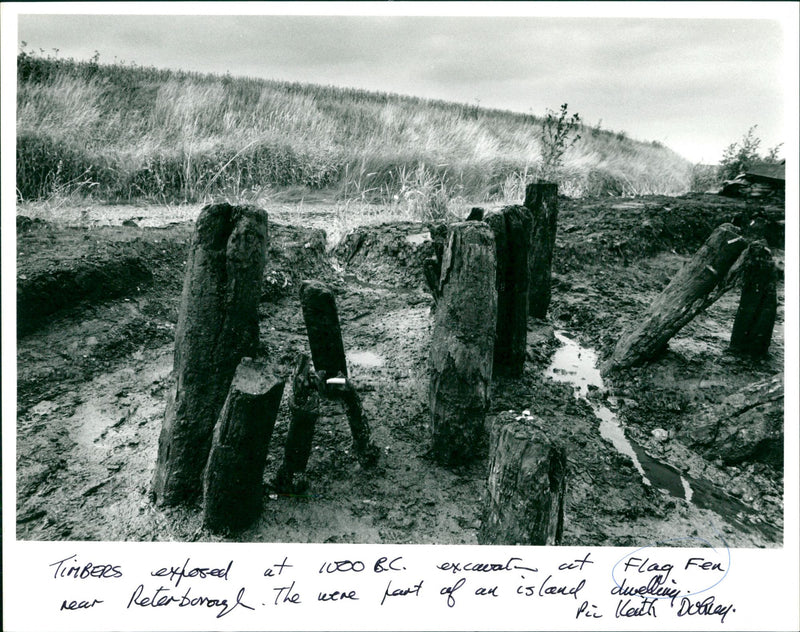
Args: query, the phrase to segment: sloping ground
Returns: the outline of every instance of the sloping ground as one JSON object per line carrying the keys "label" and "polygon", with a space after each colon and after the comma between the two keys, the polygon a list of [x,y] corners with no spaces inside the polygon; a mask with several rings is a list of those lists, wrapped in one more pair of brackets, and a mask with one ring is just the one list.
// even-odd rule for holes
{"label": "sloping ground", "polygon": [[[44,58],[23,50],[17,57],[17,120],[16,187],[20,200],[46,199],[50,194],[77,189],[106,201],[156,200],[174,202],[286,187],[311,191],[346,189],[346,197],[430,192],[443,184],[445,194],[480,198],[499,195],[508,184],[535,170],[541,154],[542,119],[534,116],[461,104],[350,89],[88,62]],[[583,126],[579,139],[565,155],[561,179],[576,194],[619,195],[630,191],[676,193],[688,189],[690,163],[662,144],[636,141],[620,133]]]}
{"label": "sloping ground", "polygon": [[[589,403],[573,398],[570,388],[544,376],[556,346],[552,329],[561,329],[602,355],[609,352],[622,329],[636,320],[694,248],[671,249],[682,241],[701,242],[698,225],[741,212],[741,204],[727,201],[704,210],[700,201],[646,198],[612,209],[620,201],[563,202],[549,322],[530,327],[526,371],[521,380],[495,380],[489,420],[500,411],[529,409],[567,446],[570,466],[564,544],[631,545],[691,534],[701,525],[718,529],[732,546],[774,546],[782,541],[782,474],[769,464],[753,462],[731,467],[701,457],[676,440],[705,404],[715,403],[742,386],[777,373],[783,365],[783,289],[771,354],[759,363],[734,357],[725,351],[738,296],[732,291],[678,334],[663,358],[614,379],[591,397],[616,407],[630,435],[654,458],[715,489],[716,507],[703,507],[645,485],[631,461],[601,437]],[[431,247],[423,225],[403,224],[362,229],[359,248],[342,245],[333,260],[324,255],[322,231],[274,225],[265,277],[278,279],[260,307],[262,345],[280,375],[289,376],[296,353],[309,350],[295,286],[303,276],[323,277],[334,285],[350,369],[382,457],[375,471],[362,470],[354,457],[344,412],[332,405],[319,421],[307,474],[309,494],[303,497],[264,496],[265,509],[255,526],[231,538],[242,541],[475,543],[485,489],[486,461],[452,472],[428,460],[429,414],[427,407],[427,354],[432,320],[419,266]],[[172,340],[190,224],[160,229],[119,228],[78,232],[39,225],[41,239],[18,235],[18,260],[29,266],[62,251],[80,252],[75,234],[113,241],[136,237],[173,254],[160,264],[149,259],[154,282],[129,296],[97,302],[85,301],[57,313],[18,342],[17,536],[23,539],[220,540],[201,528],[198,507],[158,510],[150,504],[148,493],[155,460],[157,439],[171,382]],[[662,205],[685,208],[687,220],[663,225],[678,227],[653,233],[646,227],[633,241],[627,258],[608,245],[656,218]],[[288,417],[285,398],[272,440],[264,481],[270,481],[281,462]],[[694,203],[701,220],[688,212]]]}

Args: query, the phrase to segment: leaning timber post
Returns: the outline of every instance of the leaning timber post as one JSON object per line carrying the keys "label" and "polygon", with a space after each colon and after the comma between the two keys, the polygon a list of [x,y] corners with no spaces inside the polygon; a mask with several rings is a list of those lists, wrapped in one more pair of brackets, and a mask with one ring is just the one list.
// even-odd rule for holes
{"label": "leaning timber post", "polygon": [[723,224],[713,231],[705,243],[681,269],[650,306],[643,319],[633,330],[623,333],[617,344],[611,357],[602,367],[603,373],[616,369],[640,365],[656,356],[679,330],[719,296],[719,292],[711,294],[717,287],[724,283],[729,271],[744,250],[747,244],[733,225]]}
{"label": "leaning timber post", "polygon": [[490,444],[490,467],[483,519],[478,534],[478,543],[483,544],[532,545],[560,545],[563,533],[567,470],[566,450],[549,439],[543,430],[543,424],[531,417],[505,412],[500,414],[493,425]]}
{"label": "leaning timber post", "polygon": [[376,464],[379,454],[378,449],[371,441],[369,424],[364,417],[360,399],[353,385],[345,378],[334,378],[335,385],[327,384],[324,372],[312,372],[308,356],[300,354],[297,359],[292,381],[291,418],[287,436],[283,462],[272,484],[276,492],[284,494],[293,494],[305,491],[305,482],[295,482],[294,476],[305,472],[312,448],[313,435],[318,418],[321,398],[340,399],[344,402],[353,440],[354,450],[361,466],[366,468]]}
{"label": "leaning timber post", "polygon": [[443,258],[440,284],[441,297],[436,311],[429,358],[430,368],[429,401],[432,420],[432,453],[435,459],[444,465],[457,465],[477,458],[483,435],[484,419],[489,402],[497,311],[496,274],[496,258],[493,232],[484,222],[461,222],[450,226]]}
{"label": "leaning timber post", "polygon": [[283,462],[273,482],[274,487],[278,493],[291,494],[301,490],[295,488],[294,476],[305,472],[312,448],[312,441],[315,428],[319,416],[320,398],[318,379],[311,369],[309,357],[301,353],[297,358],[292,380],[292,397],[290,403],[291,418],[286,440]]}
{"label": "leaning timber post", "polygon": [[268,238],[267,213],[256,208],[217,204],[204,207],[197,220],[187,262],[175,339],[174,370],[177,385],[170,396],[161,432],[153,486],[154,499],[158,504],[170,505],[193,500],[201,493],[203,470],[207,462],[215,422],[223,405],[237,365],[244,356],[256,356],[258,349],[258,306]]}
{"label": "leaning timber post", "polygon": [[551,271],[556,238],[558,209],[558,184],[539,180],[539,182],[527,184],[524,205],[531,214],[532,224],[530,233],[529,268],[529,315],[535,318],[545,318],[551,299]]}
{"label": "leaning timber post", "polygon": [[347,376],[347,367],[341,332],[334,295],[330,288],[322,282],[316,281],[303,281],[300,291],[300,295],[303,315],[308,337],[314,368],[317,372],[324,371],[327,376],[332,377],[338,375]]}
{"label": "leaning timber post", "polygon": [[497,324],[494,354],[493,373],[517,378],[522,374],[526,355],[529,281],[528,259],[529,239],[531,227],[531,219],[528,210],[520,206],[510,206],[486,215],[484,220],[492,229],[495,239],[497,267],[496,277],[497,299]]}
{"label": "leaning timber post", "polygon": [[777,269],[771,253],[765,241],[759,240],[748,247],[743,256],[742,273],[742,287],[741,296],[730,339],[730,347],[732,351],[753,356],[762,356],[766,354],[770,345],[777,309]]}
{"label": "leaning timber post", "polygon": [[257,518],[261,510],[264,489],[263,474],[268,450],[285,383],[273,375],[265,363],[245,357],[237,368],[213,434],[212,445],[204,474],[203,487],[203,525],[215,532],[246,528]]}
{"label": "leaning timber post", "polygon": [[345,384],[337,396],[344,402],[349,425],[353,439],[353,447],[360,465],[364,468],[372,467],[377,463],[380,452],[371,440],[371,433],[369,424],[364,416],[360,397],[352,384],[349,380],[345,380]]}

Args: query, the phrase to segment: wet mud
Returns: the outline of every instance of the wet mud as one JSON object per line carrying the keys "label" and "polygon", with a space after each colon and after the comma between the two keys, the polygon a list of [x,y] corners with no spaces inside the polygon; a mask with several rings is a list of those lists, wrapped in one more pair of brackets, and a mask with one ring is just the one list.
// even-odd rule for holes
{"label": "wet mud", "polygon": [[[17,343],[17,538],[31,540],[241,541],[316,542],[476,543],[485,494],[488,454],[470,467],[443,468],[430,459],[430,415],[427,402],[428,366],[433,302],[426,290],[421,265],[432,249],[428,225],[409,223],[366,229],[331,251],[325,249],[324,212],[281,214],[282,224],[272,223],[260,314],[260,346],[278,373],[289,379],[297,352],[310,353],[297,292],[303,278],[322,278],[334,288],[350,377],[358,391],[380,455],[376,468],[362,468],[355,455],[343,404],[329,401],[320,412],[302,494],[278,494],[268,486],[281,464],[289,419],[287,387],[271,441],[264,477],[264,508],[254,525],[238,534],[216,535],[203,530],[200,506],[157,508],[149,498],[158,440],[172,378],[173,336],[192,222],[163,226],[71,226],[32,222],[17,232],[18,291],[34,276],[109,260],[111,250],[140,261],[152,279],[108,296],[74,295],[19,336]],[[704,405],[714,403],[747,384],[770,377],[783,369],[783,282],[781,277],[776,328],[768,357],[755,361],[732,355],[727,348],[739,297],[735,288],[678,333],[657,361],[601,380],[595,369],[610,353],[621,331],[638,317],[715,225],[747,210],[738,202],[696,196],[615,201],[562,201],[556,247],[551,305],[547,319],[529,321],[526,369],[520,379],[494,378],[487,425],[502,411],[527,411],[545,421],[548,431],[566,447],[569,465],[563,545],[640,546],[659,540],[713,533],[722,535],[732,547],[780,547],[783,537],[783,473],[769,463],[747,462],[730,467],[691,451],[677,437]],[[780,265],[783,251],[773,249]]]}

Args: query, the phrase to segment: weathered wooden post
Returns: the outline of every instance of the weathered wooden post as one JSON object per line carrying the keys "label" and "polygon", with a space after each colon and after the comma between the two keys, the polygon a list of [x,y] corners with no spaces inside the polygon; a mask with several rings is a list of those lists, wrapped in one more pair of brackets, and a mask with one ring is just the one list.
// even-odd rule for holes
{"label": "weathered wooden post", "polygon": [[531,219],[528,210],[520,206],[509,206],[498,211],[487,214],[483,220],[492,228],[495,238],[497,269],[496,273],[497,305],[497,324],[494,354],[494,363],[493,372],[517,378],[522,374],[526,355],[529,278],[528,255],[531,225]]}
{"label": "weathered wooden post", "polygon": [[324,380],[340,375],[347,378],[346,359],[333,292],[323,284],[315,281],[305,281],[301,288],[301,302],[315,370],[318,377],[318,386],[326,398],[343,400],[354,443],[354,449],[361,465],[365,467],[373,465],[377,460],[378,451],[370,440],[370,430],[368,422],[364,418],[359,396],[353,386],[346,378],[339,388],[328,387]]}
{"label": "weathered wooden post", "polygon": [[293,392],[290,406],[291,416],[286,442],[283,462],[272,484],[276,492],[284,494],[295,494],[305,492],[305,481],[295,481],[294,476],[305,472],[311,452],[314,431],[319,415],[320,403],[322,398],[333,400],[340,399],[344,402],[353,440],[353,446],[358,460],[362,467],[371,467],[377,462],[379,454],[377,447],[372,443],[369,424],[363,415],[360,399],[353,385],[345,378],[334,378],[335,384],[329,384],[324,372],[315,372],[311,370],[308,355],[299,354],[293,377]]}
{"label": "weathered wooden post", "polygon": [[300,291],[302,310],[309,341],[314,369],[319,372],[323,370],[328,377],[333,377],[339,374],[346,377],[347,373],[346,361],[337,310],[333,293],[329,287],[320,281],[303,281]]}
{"label": "weathered wooden post", "polygon": [[371,442],[371,431],[368,423],[364,416],[361,401],[356,390],[349,380],[345,380],[338,393],[334,392],[332,396],[341,399],[345,405],[346,414],[353,439],[353,447],[360,465],[366,468],[376,465],[379,455],[379,449]]}
{"label": "weathered wooden post", "polygon": [[495,244],[492,231],[486,223],[473,221],[453,224],[449,229],[439,285],[441,296],[436,312],[430,351],[430,371],[429,400],[432,422],[432,453],[439,463],[457,465],[476,458],[483,433],[484,420],[489,401],[497,309]]}
{"label": "weathered wooden post", "polygon": [[762,356],[766,354],[770,345],[777,309],[777,268],[765,241],[759,240],[749,246],[743,255],[742,272],[742,288],[740,301],[731,334],[730,347],[732,351],[753,356]]}
{"label": "weathered wooden post", "polygon": [[530,233],[529,268],[529,315],[535,318],[545,318],[551,299],[551,271],[556,238],[558,209],[558,184],[549,182],[540,181],[526,185],[524,206],[531,212],[532,224]]}
{"label": "weathered wooden post", "polygon": [[611,357],[602,367],[602,372],[639,365],[653,358],[679,330],[720,295],[711,293],[719,286],[723,284],[729,271],[746,246],[746,242],[732,224],[723,224],[712,233],[706,242],[681,269],[647,310],[643,319],[634,329],[624,333],[618,342]]}
{"label": "weathered wooden post", "polygon": [[268,238],[267,213],[253,207],[216,204],[204,207],[197,220],[187,262],[175,339],[174,372],[176,376],[176,387],[170,397],[161,431],[153,488],[154,499],[159,504],[170,505],[195,499],[202,489],[202,474],[208,458],[214,425],[224,402],[236,368],[243,356],[256,356],[258,349],[258,306]]}
{"label": "weathered wooden post", "polygon": [[271,374],[267,365],[245,357],[237,368],[214,431],[212,444],[204,475],[203,524],[212,531],[235,530],[249,526],[261,511],[263,495],[263,473],[270,442],[285,383]]}
{"label": "weathered wooden post", "polygon": [[536,545],[560,545],[563,531],[567,464],[566,451],[548,438],[535,418],[511,412],[503,412],[495,420],[491,435],[490,471],[483,519],[478,535],[479,544]]}
{"label": "weathered wooden post", "polygon": [[317,376],[312,372],[308,355],[300,354],[297,359],[292,380],[292,398],[289,408],[291,414],[282,463],[273,483],[276,491],[282,494],[291,494],[302,490],[296,489],[294,476],[305,472],[311,452],[311,444],[319,415],[320,394]]}

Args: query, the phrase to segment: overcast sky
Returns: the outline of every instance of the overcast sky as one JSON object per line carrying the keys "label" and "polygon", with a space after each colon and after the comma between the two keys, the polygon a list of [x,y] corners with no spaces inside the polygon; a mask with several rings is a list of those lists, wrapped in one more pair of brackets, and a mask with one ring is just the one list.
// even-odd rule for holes
{"label": "overcast sky", "polygon": [[[717,162],[728,143],[739,139],[755,124],[764,149],[785,141],[784,94],[787,86],[785,59],[795,47],[796,29],[785,35],[781,21],[773,19],[710,19],[486,17],[328,16],[20,15],[17,39],[30,49],[86,60],[98,50],[101,62],[126,61],[144,65],[362,88],[449,100],[537,114],[566,103],[588,123],[623,131],[640,140],[659,140],[693,161]],[[203,3],[184,3],[181,10],[203,10]],[[450,13],[459,5],[447,4]]]}

